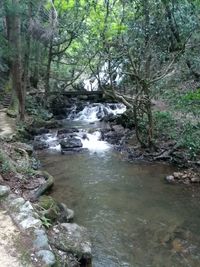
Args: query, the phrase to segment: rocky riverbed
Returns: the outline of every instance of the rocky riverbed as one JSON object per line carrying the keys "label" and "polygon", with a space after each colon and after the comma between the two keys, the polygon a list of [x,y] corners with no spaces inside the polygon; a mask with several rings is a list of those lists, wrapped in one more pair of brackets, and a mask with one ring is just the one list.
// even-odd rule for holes
{"label": "rocky riverbed", "polygon": [[[47,127],[44,127],[32,129],[32,133],[36,134],[33,145],[36,150],[50,149],[59,150],[63,153],[83,152],[89,150],[97,145],[97,142],[101,142],[98,147],[102,146],[103,147],[110,145],[121,153],[125,159],[131,162],[137,160],[141,160],[153,162],[167,162],[173,164],[179,168],[179,173],[183,173],[179,179],[175,178],[173,184],[181,183],[188,184],[192,183],[199,184],[199,161],[198,154],[196,160],[191,160],[189,155],[182,147],[172,140],[158,140],[153,150],[146,148],[142,148],[137,141],[134,128],[134,123],[129,112],[125,112],[125,107],[119,104],[109,103],[104,104],[100,103],[93,104],[82,101],[76,105],[74,103],[69,107],[65,119],[55,123],[47,123]],[[51,124],[57,128],[53,131],[48,128]],[[79,127],[71,127],[75,124],[81,123]],[[165,180],[169,182],[169,178]]]}

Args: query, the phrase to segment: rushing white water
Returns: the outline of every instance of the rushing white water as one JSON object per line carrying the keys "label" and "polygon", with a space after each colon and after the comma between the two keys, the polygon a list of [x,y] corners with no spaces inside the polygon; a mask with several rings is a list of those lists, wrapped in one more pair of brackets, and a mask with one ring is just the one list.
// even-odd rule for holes
{"label": "rushing white water", "polygon": [[[98,131],[93,132],[95,133],[89,133],[86,131],[81,131],[77,133],[76,134],[75,138],[80,139],[83,145],[82,147],[83,149],[87,149],[91,152],[93,153],[96,152],[96,153],[105,151],[110,149],[111,147],[111,145],[110,144],[106,142],[101,140],[101,133]],[[56,133],[51,133],[53,134],[45,134],[45,135],[40,137],[40,141],[41,140],[49,145],[48,149],[54,151],[61,151],[61,147],[59,143],[59,139]]]}
{"label": "rushing white water", "polygon": [[[89,122],[89,123],[101,120],[104,117],[108,115],[116,115],[124,113],[126,110],[126,109],[125,105],[121,104],[102,104],[99,103],[95,104],[90,104],[86,106],[83,110],[74,115],[75,111],[73,111],[73,120],[76,121],[82,121]],[[68,118],[72,118],[71,114]]]}
{"label": "rushing white water", "polygon": [[[98,75],[98,77],[93,76],[93,77],[86,79],[83,82],[84,88],[88,91],[97,91],[99,87],[99,81],[104,84],[110,84],[110,78],[108,72],[108,63],[106,62],[102,67]],[[118,86],[123,79],[122,70],[122,65],[120,64],[119,66],[115,68],[115,77],[113,77],[113,82]]]}
{"label": "rushing white water", "polygon": [[[90,123],[98,121],[108,115],[114,115],[121,114],[126,111],[126,107],[122,104],[115,103],[113,104],[102,104],[99,103],[95,104],[89,104],[80,112],[76,113],[76,107],[70,115],[68,119],[76,121],[82,121]],[[86,130],[79,130],[79,132],[73,133],[73,138],[77,138],[81,140],[83,149],[88,149],[90,152],[101,153],[110,149],[111,145],[108,142],[101,140],[101,134],[98,130],[92,133]],[[61,141],[60,136],[58,136],[57,132],[52,132],[54,133],[45,134],[36,138],[49,145],[48,146],[48,149],[54,151],[61,151],[61,147],[60,142]],[[63,137],[63,139],[67,138],[71,138],[70,135],[65,134],[67,135]],[[72,150],[73,152],[73,147]]]}
{"label": "rushing white water", "polygon": [[45,134],[45,135],[40,137],[40,141],[41,140],[49,145],[48,149],[50,150],[61,151],[61,147],[58,140],[57,136],[57,132],[53,132],[55,133]]}
{"label": "rushing white water", "polygon": [[[82,134],[81,140],[83,145],[83,148],[87,148],[90,152],[102,152],[110,149],[111,147],[111,146],[108,142],[100,140],[101,138],[101,133],[99,131],[95,131],[95,132],[91,134],[87,133]],[[84,135],[84,139],[83,137]]]}

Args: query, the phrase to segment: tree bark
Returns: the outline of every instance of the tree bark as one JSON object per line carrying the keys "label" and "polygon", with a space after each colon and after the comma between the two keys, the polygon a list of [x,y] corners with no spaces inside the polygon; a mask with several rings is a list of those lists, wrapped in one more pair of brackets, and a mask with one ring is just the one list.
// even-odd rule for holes
{"label": "tree bark", "polygon": [[19,114],[20,120],[24,120],[25,116],[25,95],[22,84],[22,77],[21,56],[21,23],[19,13],[18,11],[20,6],[19,0],[12,0],[12,7],[15,11],[13,15],[12,21],[11,40],[12,54],[13,52],[12,59],[13,57],[12,64],[12,68],[11,72],[12,80],[12,84],[13,90],[16,94],[17,98],[19,102]]}
{"label": "tree bark", "polygon": [[49,92],[49,84],[50,76],[51,66],[52,58],[53,50],[53,46],[52,44],[53,42],[51,38],[49,47],[48,52],[48,60],[46,74],[45,89],[45,95],[48,96]]}

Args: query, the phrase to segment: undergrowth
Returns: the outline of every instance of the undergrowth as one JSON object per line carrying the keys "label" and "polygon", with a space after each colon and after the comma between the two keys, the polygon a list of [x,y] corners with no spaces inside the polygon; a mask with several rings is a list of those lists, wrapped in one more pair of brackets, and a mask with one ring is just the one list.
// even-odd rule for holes
{"label": "undergrowth", "polygon": [[176,141],[177,144],[186,149],[191,159],[195,159],[200,152],[200,122],[196,121],[179,120],[173,116],[173,113],[166,111],[156,111],[155,113],[154,111],[155,129],[155,136],[158,138],[165,136],[167,139],[171,139],[175,141]]}

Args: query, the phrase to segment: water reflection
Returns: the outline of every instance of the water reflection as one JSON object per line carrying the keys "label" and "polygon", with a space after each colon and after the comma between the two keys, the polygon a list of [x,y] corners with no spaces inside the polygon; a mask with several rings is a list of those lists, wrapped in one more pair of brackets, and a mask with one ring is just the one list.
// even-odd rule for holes
{"label": "water reflection", "polygon": [[45,169],[55,176],[56,182],[52,195],[75,210],[77,216],[75,220],[89,229],[93,243],[94,259],[94,267],[116,267],[120,266],[137,267],[186,267],[188,266],[195,267],[199,266],[200,253],[199,249],[200,245],[200,206],[199,195],[191,188],[167,185],[163,181],[164,176],[171,173],[172,167],[162,164],[129,163],[121,161],[119,155],[110,150],[100,154],[92,154],[88,153],[67,155],[41,153],[40,157],[43,163]]}

